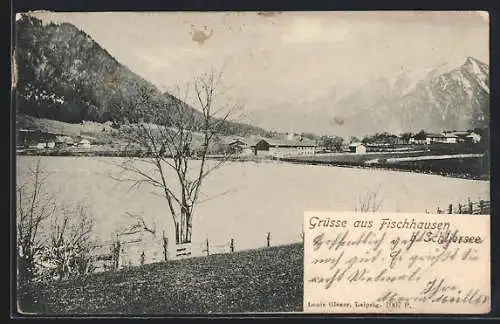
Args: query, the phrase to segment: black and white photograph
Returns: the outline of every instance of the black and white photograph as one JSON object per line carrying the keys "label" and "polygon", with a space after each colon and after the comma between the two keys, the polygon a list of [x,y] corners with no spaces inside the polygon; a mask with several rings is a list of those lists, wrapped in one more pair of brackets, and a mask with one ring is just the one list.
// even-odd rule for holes
{"label": "black and white photograph", "polygon": [[13,23],[12,86],[16,133],[15,220],[17,313],[24,315],[126,315],[298,313],[304,312],[304,212],[316,209],[335,212],[457,214],[479,217],[490,214],[490,95],[489,14],[484,11],[393,11],[174,12],[64,12],[36,11],[17,14]]}

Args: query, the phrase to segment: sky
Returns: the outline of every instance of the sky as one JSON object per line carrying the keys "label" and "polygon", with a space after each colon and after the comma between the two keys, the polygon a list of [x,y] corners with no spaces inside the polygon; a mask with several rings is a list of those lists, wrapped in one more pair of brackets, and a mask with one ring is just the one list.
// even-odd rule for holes
{"label": "sky", "polygon": [[163,90],[173,89],[176,85],[183,84],[211,69],[223,72],[223,94],[229,100],[235,100],[243,104],[245,110],[252,112],[264,109],[282,108],[293,102],[308,103],[319,97],[334,99],[374,79],[437,65],[470,56],[489,64],[489,19],[486,12],[340,12],[285,12],[266,14],[254,12],[168,13],[164,12],[38,13],[33,14],[45,21],[69,22],[86,32],[119,61]]}

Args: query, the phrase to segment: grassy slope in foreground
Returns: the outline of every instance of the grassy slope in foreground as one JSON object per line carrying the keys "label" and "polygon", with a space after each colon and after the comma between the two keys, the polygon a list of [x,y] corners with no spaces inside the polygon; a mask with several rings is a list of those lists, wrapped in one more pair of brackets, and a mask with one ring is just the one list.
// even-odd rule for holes
{"label": "grassy slope in foreground", "polygon": [[20,289],[18,297],[22,311],[30,313],[49,314],[146,314],[191,313],[291,312],[302,311],[303,279],[303,244],[289,245],[228,254],[215,255],[146,265],[114,272],[95,274],[80,279],[31,285]]}

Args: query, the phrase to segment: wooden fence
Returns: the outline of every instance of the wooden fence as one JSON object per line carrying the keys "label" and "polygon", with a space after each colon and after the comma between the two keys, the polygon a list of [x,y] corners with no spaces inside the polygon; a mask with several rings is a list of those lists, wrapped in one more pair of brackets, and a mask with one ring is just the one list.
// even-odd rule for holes
{"label": "wooden fence", "polygon": [[[485,215],[490,214],[491,208],[491,201],[481,200],[474,202],[469,199],[467,203],[458,203],[454,205],[450,203],[447,207],[443,208],[438,207],[436,211],[437,214],[462,214],[481,215]],[[425,213],[430,213],[427,209]]]}
{"label": "wooden fence", "polygon": [[[162,247],[163,253],[156,253],[153,255],[152,251],[147,246],[140,247],[142,240],[120,240],[118,235],[115,240],[99,244],[95,246],[94,253],[95,272],[112,271],[120,269],[125,267],[141,265],[148,263],[159,262],[189,258],[196,255],[201,256],[207,256],[217,254],[235,253],[237,244],[235,238],[230,238],[226,244],[216,244],[207,239],[202,242],[196,242],[181,244],[176,244],[174,249],[169,255],[168,243],[168,239],[164,238]],[[271,232],[267,232],[262,238],[262,247],[270,247],[272,243],[272,237]],[[303,238],[303,233],[297,236],[297,242],[300,242],[299,238]],[[149,246],[152,248],[159,250],[159,246]],[[160,245],[160,240],[152,241]]]}
{"label": "wooden fence", "polygon": [[[223,244],[215,244],[208,239],[201,242],[195,242],[184,244],[176,244],[171,256],[168,252],[168,239],[164,236],[162,241],[158,240],[157,244],[162,244],[160,253],[152,253],[148,247],[136,247],[133,253],[129,252],[128,259],[128,263],[122,261],[122,251],[125,246],[140,244],[142,240],[126,240],[120,241],[117,236],[116,240],[109,242],[106,249],[104,245],[100,245],[101,253],[97,253],[95,258],[97,271],[105,271],[114,270],[133,265],[141,265],[146,263],[159,262],[180,259],[189,258],[196,255],[205,256],[216,254],[234,253],[237,249],[237,241],[233,238],[229,238],[227,243]],[[449,204],[446,208],[438,207],[435,212],[438,214],[459,214],[482,215],[490,214],[491,206],[491,202],[486,200],[473,201],[469,200],[465,203]],[[271,232],[267,232],[262,238],[262,247],[268,247],[272,246],[272,237]],[[301,232],[297,237],[297,242],[303,242],[305,233]],[[425,212],[430,213],[435,211],[426,210]],[[131,258],[135,261],[131,264],[130,260]]]}

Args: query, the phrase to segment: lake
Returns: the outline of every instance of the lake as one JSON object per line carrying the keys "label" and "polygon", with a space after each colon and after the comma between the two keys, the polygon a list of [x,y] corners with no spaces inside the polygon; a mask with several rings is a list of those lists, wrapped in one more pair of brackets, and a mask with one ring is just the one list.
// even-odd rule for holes
{"label": "lake", "polygon": [[[214,251],[226,249],[230,238],[235,239],[235,250],[256,248],[265,246],[267,233],[271,232],[271,246],[301,241],[303,210],[326,210],[345,211],[354,210],[359,204],[359,199],[369,191],[377,192],[381,211],[417,212],[436,211],[437,207],[445,208],[450,204],[465,203],[469,197],[475,201],[480,199],[489,200],[489,181],[467,180],[415,173],[370,169],[343,168],[339,167],[290,164],[270,162],[228,162],[207,177],[202,189],[202,201],[197,208],[193,224],[193,254],[200,254],[207,237]],[[113,163],[119,162],[122,158],[96,157],[50,157],[41,157],[44,168],[49,172],[46,189],[55,194],[59,203],[73,205],[79,202],[85,202],[96,218],[95,234],[100,240],[109,241],[115,232],[131,222],[127,212],[142,215],[149,222],[156,222],[158,231],[165,230],[173,242],[173,227],[165,199],[152,193],[152,187],[144,186],[129,190],[130,184],[117,182],[108,174],[119,170]],[[17,156],[18,181],[26,180],[26,171],[35,164],[38,157],[30,156]]]}

